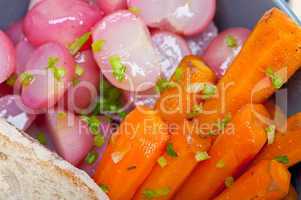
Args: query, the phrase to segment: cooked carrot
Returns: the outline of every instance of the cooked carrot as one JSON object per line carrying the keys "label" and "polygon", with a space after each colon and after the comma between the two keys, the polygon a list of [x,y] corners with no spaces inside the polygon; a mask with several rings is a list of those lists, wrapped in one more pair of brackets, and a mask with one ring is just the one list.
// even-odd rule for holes
{"label": "cooked carrot", "polygon": [[295,186],[290,185],[288,194],[285,196],[286,197],[282,199],[284,200],[297,200],[298,199],[298,195],[294,187]]}
{"label": "cooked carrot", "polygon": [[249,200],[257,199],[264,200],[279,200],[283,198],[288,193],[290,182],[290,174],[286,167],[276,161],[267,160],[269,161],[262,161],[255,166],[251,168],[235,181],[233,185],[228,188],[221,194],[213,200],[242,200],[240,199]]}
{"label": "cooked carrot", "polygon": [[162,153],[164,151],[165,145],[169,137],[168,135],[167,128],[156,112],[143,107],[138,107],[130,113],[129,113],[112,139],[106,150],[102,160],[97,169],[94,179],[97,183],[107,188],[109,197],[113,200],[128,200],[132,198],[135,192],[149,174],[153,166],[155,165],[158,158]]}
{"label": "cooked carrot", "polygon": [[166,166],[161,166],[158,164],[154,167],[149,177],[145,181],[136,194],[134,199],[138,200],[149,199],[145,195],[145,191],[150,190],[156,190],[162,188],[168,188],[168,193],[159,197],[154,199],[160,200],[164,200],[171,199],[175,192],[191,172],[198,162],[195,157],[197,152],[201,152],[205,151],[209,148],[210,144],[208,140],[204,138],[189,134],[189,130],[186,131],[185,126],[189,124],[186,120],[182,131],[172,133],[170,140],[168,144],[172,145],[177,156],[171,156],[170,153],[166,152],[162,155],[162,159],[166,159]]}
{"label": "cooked carrot", "polygon": [[298,70],[301,65],[301,28],[291,20],[288,16],[278,9],[274,8],[264,15],[258,23],[238,55],[231,65],[229,69],[224,76],[218,83],[218,97],[206,101],[204,105],[204,110],[214,112],[209,114],[207,113],[201,114],[198,118],[199,121],[205,123],[215,123],[217,119],[222,119],[225,115],[229,113],[233,114],[244,105],[248,103],[262,103],[272,95],[278,87],[284,83]]}
{"label": "cooked carrot", "polygon": [[242,168],[246,166],[255,156],[260,150],[266,141],[265,125],[257,118],[256,113],[266,117],[269,115],[263,105],[246,105],[239,111],[237,113],[227,127],[224,134],[220,134],[211,148],[209,152],[210,159],[200,163],[181,187],[177,193],[175,199],[180,200],[185,199],[194,200],[201,199],[203,200],[210,199],[219,192],[224,186],[224,182],[227,177],[233,176],[238,174]]}
{"label": "cooked carrot", "polygon": [[164,121],[168,123],[172,123],[177,122],[182,123],[185,119],[193,117],[194,114],[198,114],[196,109],[200,109],[199,101],[198,98],[199,92],[191,92],[196,85],[203,84],[213,84],[216,79],[214,72],[208,67],[204,63],[199,57],[195,56],[186,56],[182,61],[174,74],[171,79],[171,83],[175,86],[168,88],[161,92],[161,96],[156,105],[157,110],[159,111],[161,116]]}
{"label": "cooked carrot", "polygon": [[300,112],[298,113],[297,113],[289,117],[287,121],[287,128],[290,132],[291,131],[301,130],[301,112]]}

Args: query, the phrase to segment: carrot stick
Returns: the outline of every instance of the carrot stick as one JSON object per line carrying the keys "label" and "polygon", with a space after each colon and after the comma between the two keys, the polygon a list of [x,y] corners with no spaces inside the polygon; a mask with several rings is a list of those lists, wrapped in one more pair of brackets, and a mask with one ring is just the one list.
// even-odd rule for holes
{"label": "carrot stick", "polygon": [[155,164],[158,158],[162,153],[164,151],[165,145],[169,137],[168,135],[167,128],[156,112],[143,107],[138,107],[127,116],[113,137],[105,152],[102,160],[97,169],[94,179],[98,184],[107,188],[109,197],[113,200],[128,200],[132,198],[135,192],[149,174],[152,168]]}
{"label": "carrot stick", "polygon": [[233,185],[228,188],[214,200],[239,200],[243,199],[248,200],[258,199],[267,200],[279,200],[283,198],[288,193],[290,182],[290,174],[286,167],[276,161],[271,160],[267,161],[262,161],[255,166],[251,168],[235,181]]}
{"label": "carrot stick", "polygon": [[[215,123],[218,119],[222,119],[225,115],[229,113],[233,114],[244,105],[250,103],[262,103],[272,95],[278,87],[284,83],[298,70],[301,65],[301,28],[297,25],[286,15],[278,9],[274,8],[265,14],[258,23],[243,47],[239,54],[233,62],[224,76],[218,83],[218,97],[206,101],[204,105],[204,110],[208,112],[199,115],[198,120],[203,123]],[[278,80],[282,84],[277,84]],[[213,113],[208,114],[209,111]]]}
{"label": "carrot stick", "polygon": [[[176,157],[170,156],[168,152],[164,153],[161,158],[166,159],[166,166],[161,166],[158,164],[154,167],[149,177],[145,181],[136,194],[134,199],[137,200],[149,199],[145,195],[145,191],[150,190],[157,190],[161,188],[168,188],[169,192],[165,195],[155,199],[160,200],[167,200],[172,198],[175,192],[191,172],[198,162],[195,157],[196,153],[199,152],[205,151],[209,148],[210,144],[208,140],[204,138],[201,138],[196,135],[189,135],[188,132],[190,130],[182,130],[181,132],[174,132],[171,136],[170,140],[167,144],[172,144],[177,155]],[[184,128],[185,129],[186,123],[188,126],[188,121],[185,121]]]}
{"label": "carrot stick", "polygon": [[287,123],[287,128],[290,132],[291,131],[301,130],[301,112],[298,113],[293,115],[288,118]]}
{"label": "carrot stick", "polygon": [[292,185],[290,185],[288,194],[285,196],[286,197],[282,199],[284,200],[297,200],[298,199],[298,195],[295,189]]}
{"label": "carrot stick", "polygon": [[209,152],[210,159],[200,163],[185,182],[177,193],[175,199],[178,200],[186,199],[193,200],[201,199],[203,200],[210,199],[224,188],[224,182],[227,177],[237,175],[240,171],[243,168],[252,160],[266,142],[265,125],[257,118],[255,113],[268,117],[268,114],[263,105],[246,105],[236,114],[231,122],[227,127],[224,134],[220,134],[211,148]]}

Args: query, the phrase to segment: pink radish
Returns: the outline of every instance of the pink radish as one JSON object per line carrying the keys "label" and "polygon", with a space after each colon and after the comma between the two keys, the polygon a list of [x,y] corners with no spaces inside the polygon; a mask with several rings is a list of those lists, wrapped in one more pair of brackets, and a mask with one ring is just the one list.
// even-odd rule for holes
{"label": "pink radish", "polygon": [[211,42],[206,51],[203,58],[204,58],[205,62],[214,70],[219,78],[222,77],[235,57],[240,51],[245,41],[250,33],[249,29],[243,28],[231,28],[226,30],[221,33]]}
{"label": "pink radish", "polygon": [[121,9],[125,9],[127,6],[127,0],[97,0],[97,2],[101,10],[104,11],[105,14],[109,14],[113,12]]}
{"label": "pink radish", "polygon": [[35,119],[35,115],[26,112],[26,109],[21,100],[20,96],[16,95],[8,95],[0,98],[0,117],[4,118],[9,122],[19,129],[22,130],[26,130],[31,124],[34,120]]}
{"label": "pink radish", "polygon": [[36,49],[27,41],[29,40],[25,39],[21,41],[16,45],[16,73],[19,74],[20,74],[25,71],[25,66],[29,58],[34,51]]}
{"label": "pink radish", "polygon": [[25,18],[24,23],[24,30],[29,41],[34,45],[40,45],[46,42],[55,41],[67,46],[71,44],[73,41],[81,36],[85,33],[89,31],[94,24],[102,18],[102,12],[95,7],[91,6],[87,2],[80,0],[44,0],[38,4],[30,10]]}
{"label": "pink radish", "polygon": [[[21,96],[23,101],[25,105],[33,109],[38,109],[49,108],[53,106],[64,94],[68,86],[69,82],[73,79],[74,75],[74,62],[73,58],[69,53],[67,49],[57,43],[47,43],[37,48],[30,57],[26,65],[26,72],[23,73],[23,84]],[[22,82],[22,76],[18,76],[20,77],[20,82]]]}
{"label": "pink radish", "polygon": [[13,93],[13,88],[9,85],[7,83],[4,83],[0,84],[0,97],[2,97]]}
{"label": "pink radish", "polygon": [[16,54],[15,49],[12,42],[11,41],[6,35],[5,33],[0,30],[0,83],[2,83],[15,71],[16,65]]}
{"label": "pink radish", "polygon": [[7,28],[5,32],[15,45],[26,38],[25,37],[23,30],[23,20],[20,20],[12,24]]}
{"label": "pink radish", "polygon": [[193,55],[203,55],[205,50],[206,50],[210,43],[218,34],[218,30],[214,23],[213,22],[209,24],[209,25],[203,32],[197,35],[189,37],[186,38],[188,44],[190,49],[191,49]]}
{"label": "pink radish", "polygon": [[73,81],[73,86],[69,88],[67,93],[65,95],[65,102],[67,105],[69,111],[73,111],[79,113],[85,113],[90,112],[95,106],[96,101],[99,88],[100,76],[100,70],[95,61],[94,60],[92,52],[89,50],[78,53],[75,58],[76,65],[76,70],[77,72]]}
{"label": "pink radish", "polygon": [[164,78],[169,79],[170,79],[181,60],[187,55],[188,55],[192,54],[185,40],[181,37],[175,34],[169,32],[163,31],[157,31],[152,35],[152,39],[158,50],[162,58],[161,63],[161,73]]}
{"label": "pink radish", "polygon": [[78,165],[85,157],[92,147],[93,145],[93,137],[85,123],[80,119],[80,117],[68,112],[60,111],[56,111],[54,112],[49,112],[47,115],[47,125],[49,129],[56,149],[59,155],[61,155],[64,159],[68,161],[74,165]]}
{"label": "pink radish", "polygon": [[214,16],[215,12],[216,0],[189,0],[191,1],[183,0],[128,0],[128,7],[137,10],[138,15],[140,15],[148,26],[176,32],[181,34],[188,35],[193,35],[202,32],[209,24],[212,20]]}
{"label": "pink radish", "polygon": [[154,86],[160,75],[160,58],[155,48],[152,43],[150,35],[146,27],[140,18],[128,11],[119,11],[107,16],[95,26],[92,36],[93,40],[92,48],[94,45],[94,57],[104,75],[114,86],[130,91],[144,91]]}

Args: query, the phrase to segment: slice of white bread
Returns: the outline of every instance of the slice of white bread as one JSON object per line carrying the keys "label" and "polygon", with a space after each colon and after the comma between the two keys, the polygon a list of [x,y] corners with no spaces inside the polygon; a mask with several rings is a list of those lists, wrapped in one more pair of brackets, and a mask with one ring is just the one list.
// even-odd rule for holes
{"label": "slice of white bread", "polygon": [[51,152],[41,145],[36,141],[2,119],[0,119],[0,200],[105,200],[109,198],[101,190],[95,182],[84,172],[74,167],[70,164],[62,159],[56,154]]}

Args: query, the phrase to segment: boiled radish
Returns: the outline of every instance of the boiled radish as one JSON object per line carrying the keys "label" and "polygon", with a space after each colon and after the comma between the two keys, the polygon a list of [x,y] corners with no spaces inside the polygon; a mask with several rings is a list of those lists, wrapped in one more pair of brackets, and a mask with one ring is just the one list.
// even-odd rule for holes
{"label": "boiled radish", "polygon": [[121,9],[125,9],[127,6],[127,0],[97,0],[97,2],[101,10],[104,11],[105,14],[109,14],[113,12]]}
{"label": "boiled radish", "polygon": [[33,45],[31,45],[27,39],[25,39],[21,41],[16,45],[16,71],[15,69],[16,74],[20,74],[25,71],[25,67],[28,60],[32,53],[34,52],[35,48]]}

